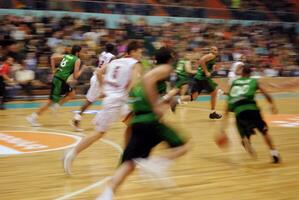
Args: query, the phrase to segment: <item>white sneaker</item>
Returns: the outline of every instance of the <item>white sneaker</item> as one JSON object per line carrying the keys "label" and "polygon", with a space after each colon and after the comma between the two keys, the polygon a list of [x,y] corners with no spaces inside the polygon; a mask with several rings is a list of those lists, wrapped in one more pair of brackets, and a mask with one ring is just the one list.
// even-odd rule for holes
{"label": "white sneaker", "polygon": [[102,194],[102,195],[95,199],[98,200],[113,200],[113,192],[111,188],[106,188]]}
{"label": "white sneaker", "polygon": [[66,152],[65,152],[63,160],[63,165],[64,171],[67,175],[71,175],[71,171],[72,163],[75,158],[74,149],[72,149],[70,150]]}
{"label": "white sneaker", "polygon": [[39,127],[42,125],[38,123],[38,118],[36,113],[34,113],[26,117],[26,119],[31,125],[31,126],[35,127]]}
{"label": "white sneaker", "polygon": [[171,160],[159,157],[153,157],[155,158],[143,159],[135,159],[135,161],[139,170],[140,175],[145,178],[155,182],[155,185],[159,184],[163,187],[175,187],[176,185],[173,180],[172,181],[168,174],[168,170],[172,162]]}
{"label": "white sneaker", "polygon": [[80,124],[82,117],[80,114],[75,114],[73,120],[72,119],[70,123],[71,125],[75,130],[75,131],[80,132],[84,131],[84,129],[80,128]]}

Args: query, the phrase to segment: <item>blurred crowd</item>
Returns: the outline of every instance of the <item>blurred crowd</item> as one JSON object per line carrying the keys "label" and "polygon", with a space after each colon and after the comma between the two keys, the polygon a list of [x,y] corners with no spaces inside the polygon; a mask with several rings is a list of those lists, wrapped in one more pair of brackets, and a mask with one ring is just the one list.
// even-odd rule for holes
{"label": "blurred crowd", "polygon": [[83,0],[76,1],[42,0],[7,0],[3,1],[0,1],[0,8],[15,8],[41,10],[55,10],[74,11],[98,13],[128,14],[143,15],[162,15],[186,17],[210,18],[209,13],[213,13],[213,18],[222,18],[224,13],[228,13],[229,18],[233,19],[248,20],[266,20],[279,21],[296,22],[299,18],[298,11],[295,4],[289,0],[281,0],[277,1],[267,0],[211,0],[208,1],[204,0],[153,0],[115,0],[111,1],[105,0],[91,0],[87,1]]}
{"label": "blurred crowd", "polygon": [[51,79],[49,59],[52,54],[65,54],[73,44],[78,44],[82,46],[84,50],[83,64],[91,67],[80,79],[82,85],[87,84],[92,73],[92,68],[97,65],[97,57],[107,42],[115,43],[117,46],[117,54],[124,53],[129,39],[138,39],[143,41],[146,49],[145,58],[142,62],[145,67],[150,67],[150,59],[155,49],[161,46],[169,46],[181,53],[192,48],[194,61],[198,60],[212,44],[216,46],[220,49],[219,64],[219,70],[228,70],[233,62],[238,59],[241,55],[246,55],[248,61],[257,69],[256,72],[265,75],[277,76],[282,74],[284,70],[299,70],[298,42],[299,37],[294,26],[290,26],[286,27],[278,24],[258,25],[227,24],[185,23],[177,24],[169,21],[159,26],[152,26],[143,18],[133,22],[125,18],[120,19],[118,29],[107,29],[104,19],[96,19],[92,18],[84,20],[77,18],[65,17],[61,18],[45,17],[39,18],[28,16],[21,17],[13,16],[2,16],[0,22],[0,46],[1,66],[5,58],[10,57],[14,59],[11,69],[11,77],[16,77],[17,72],[26,70],[23,74],[27,73],[28,79],[26,83],[21,83],[16,85],[26,85],[28,97],[30,94],[30,87],[38,88],[49,87],[49,83]]}

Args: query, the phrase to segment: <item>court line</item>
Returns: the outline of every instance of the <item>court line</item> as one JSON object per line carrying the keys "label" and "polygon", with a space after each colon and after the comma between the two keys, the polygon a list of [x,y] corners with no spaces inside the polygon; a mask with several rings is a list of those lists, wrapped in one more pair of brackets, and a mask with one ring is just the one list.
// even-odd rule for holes
{"label": "court line", "polygon": [[102,185],[111,179],[111,176],[109,176],[105,178],[90,185],[84,188],[68,194],[64,196],[57,198],[53,199],[56,200],[65,200],[78,195],[88,191],[94,188],[98,187]]}
{"label": "court line", "polygon": [[[53,199],[56,200],[65,200],[78,195],[86,192],[94,188],[99,187],[111,179],[111,176],[108,176],[96,182],[81,189],[63,196]],[[114,142],[107,139],[103,139],[103,138],[99,140],[109,145],[116,149],[119,153],[122,153],[123,151],[120,145]],[[46,128],[39,127],[35,129],[42,129],[52,131],[58,131],[62,133],[66,133],[74,135],[83,136],[85,135],[81,133],[79,133],[66,131],[62,130]],[[13,127],[20,128],[29,128],[26,126],[15,126]],[[1,126],[8,127],[12,127],[10,126],[4,125],[0,125]]]}

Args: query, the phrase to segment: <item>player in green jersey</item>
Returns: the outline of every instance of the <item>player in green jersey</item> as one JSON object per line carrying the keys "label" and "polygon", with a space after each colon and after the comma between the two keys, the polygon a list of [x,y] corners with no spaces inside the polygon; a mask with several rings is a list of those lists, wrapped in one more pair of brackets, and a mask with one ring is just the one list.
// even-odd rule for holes
{"label": "player in green jersey", "polygon": [[[185,154],[188,148],[186,142],[172,129],[160,122],[160,120],[168,106],[162,101],[160,101],[157,85],[159,81],[166,80],[167,78],[173,70],[172,66],[170,64],[173,57],[172,51],[166,48],[162,47],[156,54],[157,67],[156,67],[145,75],[141,83],[136,85],[133,89],[131,93],[135,98],[133,105],[134,116],[132,120],[132,134],[129,142],[124,151],[121,164],[114,174],[111,180],[109,181],[108,186],[98,200],[112,200],[114,193],[127,176],[133,172],[136,166],[136,158],[139,162],[143,160],[151,161],[155,160],[157,162],[152,162],[148,167],[155,165],[157,173],[162,173],[163,170],[157,170],[162,163],[168,165],[170,161],[175,159]],[[154,159],[146,159],[149,155],[153,147],[163,141],[165,141],[173,149],[163,157]]]}
{"label": "player in green jersey", "polygon": [[196,70],[192,69],[191,58],[191,52],[189,49],[185,54],[183,58],[179,59],[179,60],[177,63],[176,70],[175,70],[177,77],[175,87],[179,89],[179,92],[180,96],[183,96],[187,94],[189,87],[188,82],[189,84],[189,75],[194,75],[198,72]]}
{"label": "player in green jersey", "polygon": [[[47,102],[36,112],[32,113],[31,115],[27,117],[27,121],[33,126],[41,126],[37,121],[39,116],[45,111],[53,104],[54,107],[57,107],[57,105],[61,105],[75,96],[75,91],[68,85],[68,80],[73,79],[78,79],[82,72],[83,72],[84,68],[80,69],[81,61],[79,57],[81,49],[81,47],[77,45],[74,45],[71,50],[71,54],[67,54],[62,56],[51,56],[51,66],[53,74],[51,93],[49,98]],[[55,69],[56,63],[59,63],[59,67]],[[65,96],[62,98],[63,94]]]}
{"label": "player in green jersey", "polygon": [[215,111],[217,96],[217,83],[214,82],[211,77],[216,60],[218,53],[218,48],[214,46],[213,45],[210,49],[210,53],[207,54],[202,57],[199,61],[199,66],[196,74],[194,77],[195,82],[192,88],[192,99],[195,100],[201,92],[202,90],[206,90],[211,96],[211,112],[209,116],[210,119],[219,119],[223,116]]}
{"label": "player in green jersey", "polygon": [[228,96],[227,104],[227,108],[224,117],[221,130],[222,134],[225,134],[224,131],[227,125],[228,113],[230,111],[235,113],[236,118],[236,122],[239,133],[241,137],[242,144],[247,151],[254,157],[256,157],[256,154],[251,144],[251,135],[255,133],[254,130],[255,128],[259,130],[262,134],[266,143],[270,150],[271,155],[273,159],[273,163],[279,163],[280,159],[278,152],[275,148],[271,138],[268,132],[268,128],[260,113],[260,110],[256,103],[254,98],[257,90],[258,90],[263,94],[270,105],[272,113],[275,114],[277,111],[276,107],[271,97],[259,83],[256,79],[250,78],[251,68],[245,65],[242,70],[242,77],[234,80],[230,88]]}

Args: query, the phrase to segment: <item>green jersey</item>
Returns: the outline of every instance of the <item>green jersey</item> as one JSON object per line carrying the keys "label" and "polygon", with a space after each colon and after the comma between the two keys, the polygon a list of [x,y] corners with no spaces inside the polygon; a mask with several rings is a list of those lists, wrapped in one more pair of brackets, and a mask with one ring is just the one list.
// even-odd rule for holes
{"label": "green jersey", "polygon": [[66,81],[71,74],[73,73],[75,65],[75,62],[79,59],[78,57],[74,55],[68,54],[69,55],[65,55],[60,63],[58,68],[55,74],[55,76],[61,79]]}
{"label": "green jersey", "polygon": [[[199,65],[196,75],[193,77],[198,80],[202,80],[202,79],[206,78],[205,72],[204,71],[202,67],[202,66]],[[216,58],[215,58],[211,60],[206,63],[206,65],[208,72],[212,72],[213,70],[213,66],[214,66],[216,62]]]}
{"label": "green jersey", "polygon": [[188,60],[180,59],[177,64],[176,69],[176,71],[175,69],[177,75],[181,76],[185,76],[184,77],[188,75],[186,71],[185,72],[185,68],[187,61]]}
{"label": "green jersey", "polygon": [[[134,116],[132,120],[132,123],[149,122],[158,121],[158,117],[156,115],[153,111],[151,106],[145,94],[143,86],[142,87],[141,83],[138,84],[131,89],[130,95],[133,99],[133,108]],[[164,81],[160,81],[157,85],[157,89],[165,88],[164,87],[165,83]],[[161,92],[163,91],[159,91],[159,93]]]}
{"label": "green jersey", "polygon": [[259,109],[254,98],[255,98],[255,94],[257,89],[258,89],[258,83],[256,79],[244,77],[241,77],[241,78],[234,80],[228,94],[228,106],[229,110],[233,112],[237,115],[243,111],[248,110],[259,110]]}

